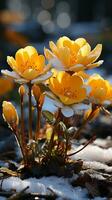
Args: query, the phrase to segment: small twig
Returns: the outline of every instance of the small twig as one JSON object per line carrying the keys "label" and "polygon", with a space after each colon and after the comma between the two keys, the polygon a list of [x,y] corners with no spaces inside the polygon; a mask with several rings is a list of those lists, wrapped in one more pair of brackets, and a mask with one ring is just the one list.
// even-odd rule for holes
{"label": "small twig", "polygon": [[92,139],[91,137],[89,141],[87,141],[87,142],[82,148],[75,152],[67,155],[68,156],[72,156],[78,153],[88,146],[89,144],[93,143],[93,142],[96,138],[95,134],[93,137],[92,135]]}
{"label": "small twig", "polygon": [[58,196],[54,190],[48,187],[47,189],[50,191],[53,196],[58,197]]}
{"label": "small twig", "polygon": [[32,193],[25,193],[25,192],[29,187],[29,186],[27,187],[18,193],[14,194],[16,193],[14,192],[0,191],[0,196],[3,196],[8,198],[8,200],[15,200],[30,199],[35,199],[36,197],[40,199],[44,199],[48,200],[52,199],[50,200],[55,200],[58,196],[54,191],[49,188],[48,189],[50,190],[51,194],[46,194]]}
{"label": "small twig", "polygon": [[10,200],[17,200],[21,199],[22,196],[23,198],[24,193],[28,188],[29,190],[29,186],[28,186],[22,190],[18,193],[11,195],[12,196],[7,199]]}

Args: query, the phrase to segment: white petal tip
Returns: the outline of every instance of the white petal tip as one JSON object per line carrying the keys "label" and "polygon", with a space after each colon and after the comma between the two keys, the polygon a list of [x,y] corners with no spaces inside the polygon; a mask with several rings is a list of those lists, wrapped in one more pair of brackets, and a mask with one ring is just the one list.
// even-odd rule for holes
{"label": "white petal tip", "polygon": [[74,114],[74,110],[72,108],[68,107],[66,107],[66,106],[61,109],[62,114],[66,117],[72,117]]}

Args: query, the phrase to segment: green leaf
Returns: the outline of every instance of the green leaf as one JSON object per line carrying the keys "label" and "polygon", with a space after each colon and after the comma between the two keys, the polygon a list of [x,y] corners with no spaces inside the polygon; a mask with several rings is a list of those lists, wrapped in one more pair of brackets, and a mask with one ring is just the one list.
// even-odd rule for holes
{"label": "green leaf", "polygon": [[49,112],[51,111],[44,110],[42,113],[46,120],[49,124],[54,125],[56,121],[56,119],[53,114],[54,113]]}

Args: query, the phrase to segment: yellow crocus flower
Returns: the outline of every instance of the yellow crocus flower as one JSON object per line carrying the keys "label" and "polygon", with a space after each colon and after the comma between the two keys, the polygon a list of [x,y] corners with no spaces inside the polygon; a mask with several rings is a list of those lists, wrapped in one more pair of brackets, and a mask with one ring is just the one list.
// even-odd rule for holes
{"label": "yellow crocus flower", "polygon": [[54,104],[59,107],[61,108],[62,112],[65,116],[71,116],[74,114],[74,110],[82,110],[86,108],[87,110],[87,105],[83,104],[83,100],[85,100],[87,96],[87,90],[84,84],[83,80],[80,76],[76,75],[75,74],[71,75],[66,72],[60,71],[61,72],[56,72],[55,70],[54,76],[49,79],[49,90],[50,88],[51,92],[46,92],[47,95],[54,100],[55,103]]}
{"label": "yellow crocus flower", "polygon": [[101,44],[97,44],[97,45],[91,52],[91,48],[88,42],[83,38],[79,38],[75,40],[72,40],[67,37],[63,36],[65,37],[61,37],[57,40],[56,45],[54,42],[50,41],[49,44],[51,50],[45,48],[44,51],[46,57],[49,62],[52,66],[58,70],[68,71],[72,71],[76,72],[81,71],[85,69],[92,69],[92,68],[100,66],[103,62],[103,60],[101,60],[97,62],[96,61],[99,57],[101,53],[102,49],[102,45]]}
{"label": "yellow crocus flower", "polygon": [[7,59],[7,61],[10,66],[13,70],[12,72],[11,72],[7,70],[1,70],[1,71],[4,75],[9,76],[15,79],[15,81],[19,83],[23,83],[31,81],[33,83],[40,82],[47,79],[51,76],[51,72],[47,72],[49,71],[49,66],[45,67],[45,59],[43,55],[38,55],[38,54],[37,50],[33,47],[31,46],[27,46],[27,47],[19,49],[16,53],[14,59],[12,56],[8,56]]}
{"label": "yellow crocus flower", "polygon": [[99,75],[97,74],[92,75],[89,79],[88,78],[87,85],[91,87],[91,92],[90,90],[89,97],[90,101],[91,101],[96,104],[101,104],[106,103],[109,99],[110,85],[108,81],[104,79]]}

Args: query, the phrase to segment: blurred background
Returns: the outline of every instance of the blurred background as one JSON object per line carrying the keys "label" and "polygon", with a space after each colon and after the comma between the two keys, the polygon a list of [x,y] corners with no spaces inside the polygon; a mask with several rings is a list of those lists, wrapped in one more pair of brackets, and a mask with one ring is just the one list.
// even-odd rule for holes
{"label": "blurred background", "polygon": [[106,68],[100,67],[100,73],[103,74],[111,72],[112,63],[112,59],[111,55],[112,49],[112,11],[111,13],[112,1],[110,0],[96,0],[92,1],[88,0],[52,0],[6,0],[1,0],[0,3],[0,64],[3,68],[7,68],[6,59],[6,55],[14,55],[16,50],[21,47],[23,47],[28,44],[33,45],[37,48],[40,53],[43,53],[43,47],[48,45],[48,40],[57,40],[58,37],[65,35],[75,39],[78,37],[85,37],[90,43],[94,47],[98,43],[103,43],[103,50],[102,57],[105,61],[104,67]]}

